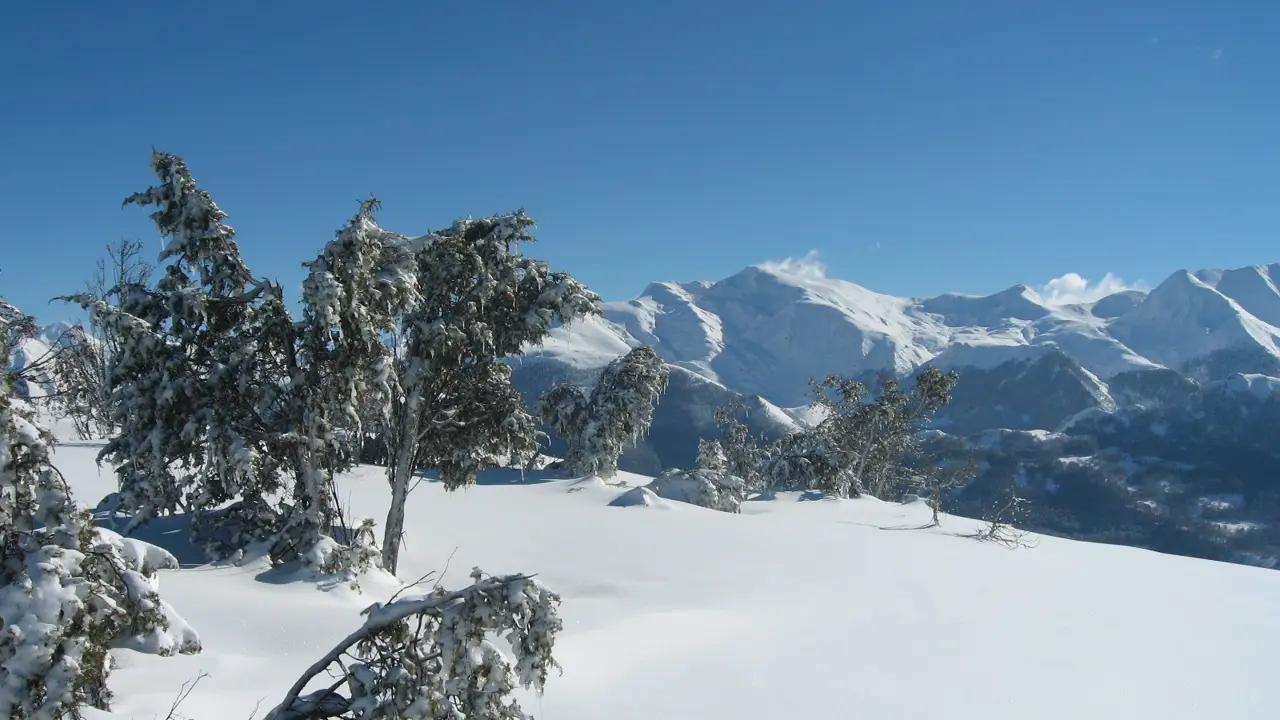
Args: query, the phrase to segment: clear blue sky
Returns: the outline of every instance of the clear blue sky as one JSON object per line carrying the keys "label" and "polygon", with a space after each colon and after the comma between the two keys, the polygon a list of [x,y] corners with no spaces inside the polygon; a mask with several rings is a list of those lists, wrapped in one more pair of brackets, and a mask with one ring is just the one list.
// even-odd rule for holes
{"label": "clear blue sky", "polygon": [[818,251],[830,274],[895,294],[990,293],[1020,282],[1036,285],[1067,272],[1157,282],[1179,267],[1238,266],[1280,259],[1280,3],[1179,0],[739,2],[139,2],[10,3],[0,23],[0,293],[45,318],[65,313],[44,301],[80,286],[104,243],[126,235],[158,243],[141,209],[120,207],[122,197],[151,183],[147,157],[152,146],[182,155],[227,213],[254,270],[295,288],[307,260],[370,192],[384,200],[383,225],[411,235],[446,225],[454,218],[524,208],[539,221],[539,243],[528,250],[575,274],[611,300],[633,297],[651,280],[721,279],[752,263]]}

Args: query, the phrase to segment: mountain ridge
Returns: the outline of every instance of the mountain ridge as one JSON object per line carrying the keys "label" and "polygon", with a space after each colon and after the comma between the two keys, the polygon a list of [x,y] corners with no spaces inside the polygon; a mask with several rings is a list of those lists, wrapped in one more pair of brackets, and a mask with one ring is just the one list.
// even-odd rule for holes
{"label": "mountain ridge", "polygon": [[[1150,292],[1123,290],[1090,303],[1054,304],[1025,284],[985,296],[946,293],[928,298],[906,298],[879,293],[849,281],[755,265],[720,281],[654,282],[632,301],[604,303],[602,316],[555,330],[549,344],[527,350],[532,358],[551,353],[582,368],[599,367],[638,344],[649,344],[667,362],[744,393],[758,395],[783,408],[805,403],[808,377],[836,372],[857,375],[887,371],[902,375],[932,361],[952,367],[991,368],[1059,351],[1104,382],[1123,373],[1166,368],[1177,371],[1226,350],[1280,360],[1280,324],[1280,301],[1280,263],[1227,270],[1177,271]],[[1228,372],[1207,379],[1220,380],[1233,373],[1265,373],[1271,369],[1242,359]]]}

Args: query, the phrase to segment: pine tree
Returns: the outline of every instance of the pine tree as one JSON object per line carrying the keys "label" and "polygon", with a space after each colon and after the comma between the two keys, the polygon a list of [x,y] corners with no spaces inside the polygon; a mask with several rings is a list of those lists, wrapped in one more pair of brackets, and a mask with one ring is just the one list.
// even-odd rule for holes
{"label": "pine tree", "polygon": [[521,354],[526,346],[540,342],[556,322],[566,323],[597,310],[598,297],[566,273],[551,271],[545,263],[517,253],[518,244],[533,240],[528,228],[534,222],[522,212],[482,219],[458,221],[449,229],[427,235],[415,257],[419,299],[401,320],[399,386],[389,425],[391,503],[384,535],[383,565],[394,573],[404,526],[404,508],[412,473],[418,469],[436,469],[445,488],[453,489],[472,483],[480,470],[507,462],[534,459],[538,451],[536,422],[511,384],[511,369],[502,358]]}
{"label": "pine tree", "polygon": [[569,447],[564,465],[571,473],[578,475],[596,475],[607,478],[616,475],[619,458],[626,446],[633,443],[647,431],[652,423],[654,407],[667,385],[670,370],[652,348],[642,345],[609,363],[605,368],[590,395],[571,385],[559,384],[543,395],[540,410],[541,418],[552,427],[554,432],[568,441]]}
{"label": "pine tree", "polygon": [[[106,684],[111,665],[110,647],[124,645],[161,654],[199,652],[198,637],[157,594],[153,574],[162,567],[176,567],[176,560],[164,550],[96,529],[91,514],[76,508],[68,487],[49,461],[52,436],[37,424],[34,411],[16,393],[20,371],[0,370],[0,626],[6,629],[0,636],[0,717],[40,720],[77,716],[82,705],[108,709],[111,696]],[[12,306],[0,300],[0,330],[6,339],[26,337],[34,324]],[[8,341],[0,368],[9,368]]]}

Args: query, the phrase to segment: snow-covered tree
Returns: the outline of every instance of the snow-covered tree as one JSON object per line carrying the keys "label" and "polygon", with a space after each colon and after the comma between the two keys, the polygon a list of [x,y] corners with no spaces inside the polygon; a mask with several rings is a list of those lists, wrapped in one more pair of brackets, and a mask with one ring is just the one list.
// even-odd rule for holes
{"label": "snow-covered tree", "polygon": [[[407,238],[380,228],[373,217],[380,203],[371,197],[307,267],[309,272],[303,283],[303,315],[295,328],[297,352],[290,360],[290,423],[297,435],[295,478],[292,495],[293,506],[285,525],[285,535],[304,548],[332,548],[337,554],[325,550],[312,559],[329,572],[358,557],[357,567],[378,560],[367,552],[352,554],[353,550],[373,547],[373,543],[348,541],[346,550],[320,540],[322,534],[338,535],[341,521],[333,502],[333,474],[349,466],[354,458],[342,438],[363,435],[362,421],[370,414],[383,422],[389,415],[396,381],[393,357],[385,337],[418,298],[413,247]],[[355,534],[369,535],[372,527],[367,524]]]}
{"label": "snow-covered tree", "polygon": [[[484,577],[478,569],[472,573],[474,584],[460,591],[449,592],[437,587],[422,597],[397,599],[366,609],[366,622],[310,667],[288,691],[283,701],[267,715],[267,720],[295,720],[303,718],[430,720],[481,718],[489,720],[524,720],[529,717],[511,696],[518,686],[542,691],[549,671],[558,667],[552,655],[555,638],[563,626],[557,612],[559,597],[528,576]],[[307,685],[322,674],[337,679],[326,688],[306,693]]]}
{"label": "snow-covered tree", "polygon": [[[132,513],[134,526],[162,513],[192,512],[215,554],[234,552],[255,541],[269,541],[273,561],[300,560],[328,572],[358,556],[369,561],[368,543],[354,541],[369,529],[344,528],[333,498],[333,475],[351,460],[340,439],[343,433],[359,432],[358,403],[377,402],[385,416],[396,380],[391,355],[383,339],[416,298],[416,254],[408,239],[380,229],[372,217],[378,202],[369,200],[311,263],[303,288],[303,315],[297,323],[290,317],[278,286],[256,278],[241,258],[233,230],[211,197],[198,187],[182,159],[158,152],[152,162],[160,184],[125,201],[157,208],[151,217],[167,243],[160,257],[164,276],[153,286],[144,285],[145,273],[128,273],[109,292],[87,292],[75,298],[91,310],[96,326],[120,346],[107,366],[119,432],[101,454],[118,464],[121,506]],[[331,540],[343,532],[347,548]]]}
{"label": "snow-covered tree", "polygon": [[[88,325],[75,324],[60,339],[60,348],[52,370],[56,392],[53,403],[60,414],[70,419],[81,439],[109,436],[116,429],[109,373],[111,361],[121,350],[120,340],[108,327],[96,322],[92,313]],[[123,239],[107,246],[105,256],[99,259],[93,276],[86,282],[83,294],[105,303],[118,304],[119,294],[133,287],[144,286],[152,273],[151,265],[142,259],[143,245],[139,241]]]}
{"label": "snow-covered tree", "polygon": [[156,152],[151,163],[160,183],[127,199],[125,203],[156,208],[150,217],[167,242],[160,256],[164,274],[152,288],[139,283],[119,288],[115,304],[86,293],[75,297],[92,312],[94,322],[120,340],[120,351],[109,367],[117,433],[99,456],[116,464],[123,507],[134,513],[134,525],[180,509],[195,513],[238,499],[254,504],[280,489],[281,438],[272,425],[282,391],[282,358],[288,355],[288,318],[277,287],[255,278],[244,263],[225,214],[195,182],[181,158]]}
{"label": "snow-covered tree", "polygon": [[749,488],[760,490],[766,489],[770,484],[766,479],[766,470],[771,446],[752,434],[742,418],[747,412],[746,406],[739,400],[735,398],[717,408],[714,416],[721,435],[717,438],[700,440],[696,468],[725,472],[743,479]]}
{"label": "snow-covered tree", "polygon": [[[160,654],[199,652],[199,638],[156,593],[155,572],[162,567],[176,567],[175,559],[164,550],[96,528],[89,512],[77,509],[64,480],[50,462],[51,435],[37,423],[33,409],[15,392],[21,372],[10,370],[7,343],[0,377],[0,628],[0,717],[41,720],[78,716],[81,705],[108,708],[111,696],[106,683],[111,666],[110,647],[125,646]],[[6,337],[26,334],[34,324],[14,308],[0,300],[0,329]]]}
{"label": "snow-covered tree", "polygon": [[974,479],[978,473],[978,460],[973,454],[963,458],[946,457],[934,452],[924,452],[917,448],[913,474],[910,479],[911,489],[925,496],[932,511],[930,526],[937,527],[941,525],[941,515],[944,499],[950,492],[965,485]]}
{"label": "snow-covered tree", "polygon": [[563,467],[575,475],[596,475],[607,478],[616,474],[620,457],[624,449],[646,433],[652,423],[654,407],[667,386],[670,370],[652,348],[641,345],[607,365],[590,394],[575,386],[561,382],[542,396],[540,416],[569,445]]}
{"label": "snow-covered tree", "polygon": [[[152,218],[167,243],[160,257],[162,276],[153,286],[134,281],[113,289],[112,303],[90,292],[74,296],[121,345],[108,370],[117,432],[100,455],[117,465],[120,504],[138,525],[161,513],[191,512],[220,551],[235,551],[254,541],[269,540],[274,561],[297,559],[324,567],[353,553],[338,552],[331,540],[340,529],[331,478],[353,457],[348,439],[361,436],[367,418],[384,426],[393,496],[383,551],[384,564],[394,572],[410,476],[419,469],[435,468],[449,489],[470,483],[480,469],[537,454],[537,430],[501,359],[540,341],[553,325],[596,310],[597,297],[572,278],[515,252],[533,222],[522,212],[488,219],[460,221],[450,229],[412,240],[381,229],[372,219],[377,202],[369,201],[308,266],[301,320],[290,318],[278,286],[255,277],[243,261],[226,217],[177,156],[156,152],[152,164],[160,183],[125,202],[155,208]],[[347,548],[364,557],[367,542]]]}
{"label": "snow-covered tree", "polygon": [[436,469],[445,488],[453,489],[472,483],[480,470],[513,461],[531,461],[538,453],[536,424],[511,382],[511,369],[501,358],[521,354],[526,347],[541,342],[555,322],[568,323],[583,315],[598,312],[598,297],[566,273],[553,271],[544,262],[526,257],[517,252],[518,244],[531,241],[532,220],[522,211],[490,218],[457,221],[451,228],[422,237],[415,268],[419,298],[401,321],[399,383],[389,425],[391,503],[383,543],[383,566],[394,573],[404,527],[404,506],[413,473],[419,469]]}
{"label": "snow-covered tree", "polygon": [[910,391],[903,391],[894,378],[881,378],[878,395],[868,400],[865,384],[836,374],[813,383],[814,400],[812,406],[823,419],[812,427],[804,428],[767,444],[753,437],[738,417],[743,409],[733,402],[717,410],[717,421],[721,428],[721,438],[704,441],[700,446],[698,468],[726,471],[747,481],[749,487],[765,490],[811,490],[839,497],[857,496],[867,492],[884,499],[913,473],[902,465],[913,452],[920,432],[935,412],[950,402],[950,391],[959,377],[953,372],[944,373],[932,366],[920,370]]}

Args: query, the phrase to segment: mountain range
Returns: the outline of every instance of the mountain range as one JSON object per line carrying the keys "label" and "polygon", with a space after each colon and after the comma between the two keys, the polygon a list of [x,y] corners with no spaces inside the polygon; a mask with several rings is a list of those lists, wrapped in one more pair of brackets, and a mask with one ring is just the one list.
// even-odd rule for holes
{"label": "mountain range", "polygon": [[[671,386],[657,408],[653,432],[622,459],[624,468],[642,473],[692,465],[699,438],[714,436],[714,408],[734,396],[753,408],[748,423],[764,435],[782,434],[808,421],[809,379],[837,372],[870,382],[883,373],[904,377],[928,363],[960,374],[953,401],[934,421],[936,441],[982,458],[980,478],[953,499],[958,509],[979,514],[986,487],[1009,475],[1040,502],[1030,522],[1039,531],[1272,566],[1280,555],[1280,535],[1270,529],[1280,517],[1280,493],[1272,479],[1280,469],[1271,438],[1280,424],[1280,263],[1235,269],[1176,272],[1149,292],[1127,290],[1083,304],[1056,304],[1024,284],[987,296],[945,294],[929,298],[901,298],[812,272],[790,272],[775,266],[750,267],[720,282],[654,282],[632,301],[605,303],[602,315],[555,329],[548,340],[516,361],[515,381],[530,401],[556,381],[587,383],[609,361],[639,344],[651,345],[672,368]],[[1056,479],[1069,475],[1080,480],[1071,488]]]}

